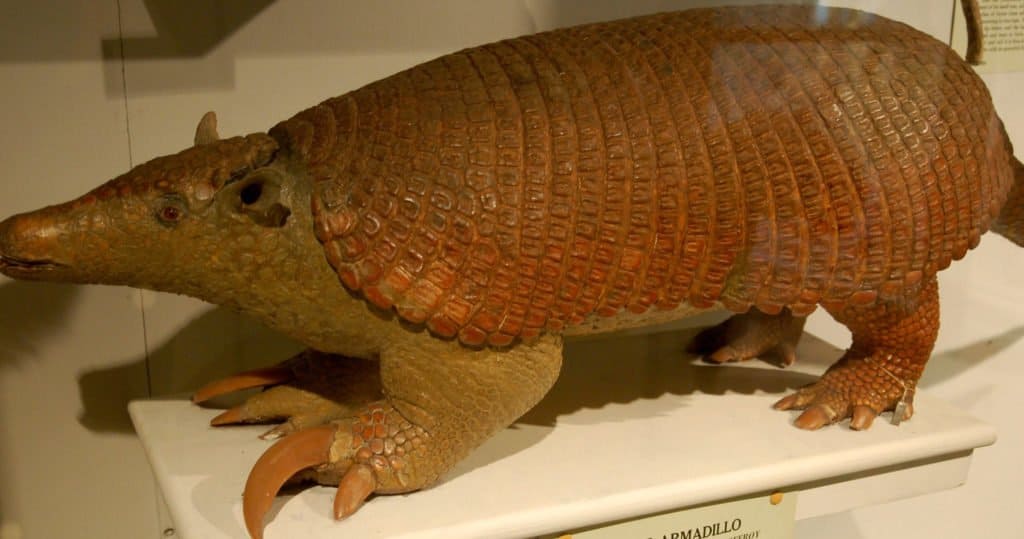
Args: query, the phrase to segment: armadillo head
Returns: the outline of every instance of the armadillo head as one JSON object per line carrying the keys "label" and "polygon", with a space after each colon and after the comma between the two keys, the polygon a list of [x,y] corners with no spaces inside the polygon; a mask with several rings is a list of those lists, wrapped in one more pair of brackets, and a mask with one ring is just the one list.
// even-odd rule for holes
{"label": "armadillo head", "polygon": [[262,275],[295,273],[296,251],[308,247],[302,243],[313,236],[308,222],[296,224],[309,210],[309,190],[300,171],[291,170],[287,158],[281,158],[277,142],[265,133],[219,140],[214,129],[214,119],[211,113],[205,117],[196,133],[196,145],[179,153],[150,161],[70,202],[11,217],[0,223],[0,272],[17,279],[127,285],[186,294],[216,303],[240,306],[246,294],[258,293]]}

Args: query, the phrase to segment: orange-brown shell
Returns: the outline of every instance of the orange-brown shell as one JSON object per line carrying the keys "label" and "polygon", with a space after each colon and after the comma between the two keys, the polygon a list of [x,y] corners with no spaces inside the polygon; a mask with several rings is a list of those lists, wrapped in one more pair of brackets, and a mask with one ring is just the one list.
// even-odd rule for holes
{"label": "orange-brown shell", "polygon": [[394,308],[401,317],[468,344],[500,344],[581,323],[589,317],[719,303],[739,312],[754,306],[771,314],[787,306],[800,315],[817,305],[870,304],[943,269],[977,243],[1001,205],[1011,182],[1010,148],[982,81],[949,47],[903,24],[859,12],[815,7],[750,7],[693,10],[571,28],[499,42],[446,55],[304,111],[271,132],[307,160],[315,182],[313,211],[327,257],[345,285],[381,308]]}

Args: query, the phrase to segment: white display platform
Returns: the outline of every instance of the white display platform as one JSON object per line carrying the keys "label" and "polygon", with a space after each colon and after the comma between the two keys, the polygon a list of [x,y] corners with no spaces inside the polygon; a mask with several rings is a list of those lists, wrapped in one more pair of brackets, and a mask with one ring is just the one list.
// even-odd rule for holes
{"label": "white display platform", "polygon": [[[965,483],[972,450],[995,442],[995,429],[943,403],[919,393],[914,418],[897,427],[889,424],[887,413],[867,432],[854,432],[842,425],[808,433],[790,425],[798,413],[773,411],[771,403],[810,381],[841,354],[839,350],[807,334],[801,343],[798,364],[784,370],[759,361],[723,366],[706,365],[684,351],[692,330],[593,337],[568,343],[562,377],[544,401],[514,425],[488,441],[434,488],[409,495],[374,497],[350,519],[336,523],[330,518],[334,489],[316,486],[277,499],[267,518],[266,539],[297,537],[419,538],[524,538],[659,512],[779,490],[798,493],[798,520],[949,488]],[[241,492],[251,466],[270,443],[256,438],[267,426],[212,428],[207,423],[219,410],[196,407],[184,399],[132,402],[129,409],[180,538],[246,538],[241,513]]]}

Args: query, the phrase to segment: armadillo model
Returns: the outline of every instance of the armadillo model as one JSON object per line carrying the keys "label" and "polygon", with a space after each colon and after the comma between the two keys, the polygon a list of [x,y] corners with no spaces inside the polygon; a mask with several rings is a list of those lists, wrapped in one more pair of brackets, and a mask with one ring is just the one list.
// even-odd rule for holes
{"label": "armadillo model", "polygon": [[777,402],[780,410],[803,409],[795,425],[808,430],[849,419],[852,429],[865,429],[886,410],[910,418],[913,393],[936,339],[940,314],[936,274],[967,253],[990,228],[1020,244],[1024,238],[1024,174],[980,77],[948,46],[899,22],[843,8],[778,6],[690,10],[570,28],[493,43],[440,57],[305,110],[264,133],[219,140],[212,113],[200,121],[193,148],[152,160],[70,202],[9,218],[0,225],[0,271],[17,279],[127,285],[184,294],[239,310],[310,347],[282,364],[213,383],[194,395],[197,402],[244,387],[270,387],[213,420],[214,425],[282,421],[271,433],[283,437],[256,462],[243,494],[246,526],[253,537],[261,537],[263,517],[280,487],[293,477],[337,486],[335,517],[350,516],[371,494],[408,493],[431,485],[482,442],[534,406],[557,380],[564,336],[666,322],[719,306],[737,314],[720,327],[711,360],[734,361],[774,352],[790,363],[806,316],[820,306],[853,332],[853,346],[818,381]]}

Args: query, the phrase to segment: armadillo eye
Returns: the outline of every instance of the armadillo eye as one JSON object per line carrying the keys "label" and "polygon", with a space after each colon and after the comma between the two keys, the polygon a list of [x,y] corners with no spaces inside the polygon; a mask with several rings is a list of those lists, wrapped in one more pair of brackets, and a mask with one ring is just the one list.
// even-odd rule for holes
{"label": "armadillo eye", "polygon": [[168,206],[163,209],[161,215],[165,220],[172,221],[177,221],[180,217],[180,210],[172,206]]}
{"label": "armadillo eye", "polygon": [[158,212],[158,217],[164,224],[174,224],[181,220],[184,214],[182,209],[174,205],[164,205]]}

